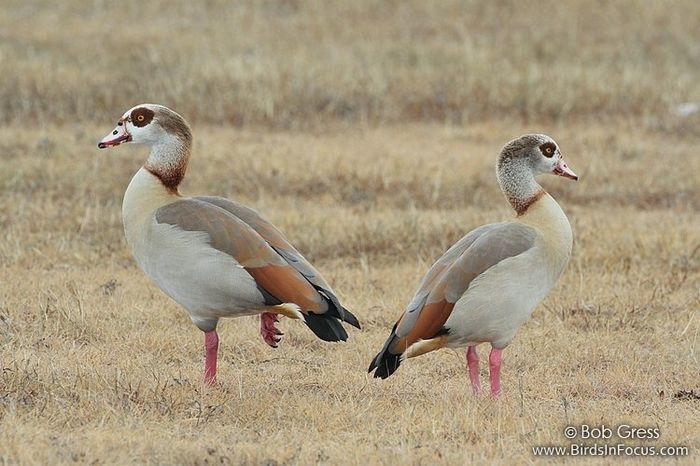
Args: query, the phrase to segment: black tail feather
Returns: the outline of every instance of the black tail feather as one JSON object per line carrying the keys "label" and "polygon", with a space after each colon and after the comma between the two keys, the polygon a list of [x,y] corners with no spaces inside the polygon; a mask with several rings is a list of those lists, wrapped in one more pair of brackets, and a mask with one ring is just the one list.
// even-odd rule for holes
{"label": "black tail feather", "polygon": [[325,298],[328,305],[328,313],[349,324],[359,329],[361,329],[358,319],[347,309],[342,306],[334,294],[322,288],[315,286],[315,289]]}
{"label": "black tail feather", "polygon": [[383,351],[375,356],[369,367],[368,372],[375,370],[373,377],[378,378],[385,379],[394,373],[398,368],[401,363],[401,354],[397,355],[393,354],[388,351]]}
{"label": "black tail feather", "polygon": [[358,320],[348,309],[343,307],[344,314],[342,318],[343,321],[349,324],[358,329],[362,329]]}
{"label": "black tail feather", "polygon": [[394,354],[389,351],[389,348],[395,340],[396,336],[395,332],[396,328],[396,324],[395,324],[389,337],[381,350],[372,361],[368,369],[368,374],[375,370],[374,377],[385,379],[394,373],[398,368],[401,363],[402,354]]}
{"label": "black tail feather", "polygon": [[307,326],[322,340],[331,342],[338,341],[346,341],[348,337],[347,333],[335,316],[328,314],[330,313],[320,314],[309,313],[304,315],[304,319]]}

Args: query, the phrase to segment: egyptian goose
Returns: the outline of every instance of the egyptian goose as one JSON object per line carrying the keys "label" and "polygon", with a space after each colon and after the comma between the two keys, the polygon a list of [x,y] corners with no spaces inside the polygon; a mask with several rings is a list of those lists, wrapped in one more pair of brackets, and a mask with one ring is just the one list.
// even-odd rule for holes
{"label": "egyptian goose", "polygon": [[495,397],[501,393],[500,372],[503,349],[510,343],[516,332],[551,289],[567,265],[572,250],[572,231],[566,216],[557,203],[535,180],[535,175],[551,173],[575,180],[579,178],[566,164],[555,141],[543,134],[528,134],[507,143],[501,151],[497,165],[497,178],[503,193],[517,214],[514,220],[480,226],[470,232],[449,249],[429,270],[412,300],[394,326],[383,347],[370,364],[369,372],[375,371],[374,377],[386,378],[396,371],[403,359],[416,356],[444,347],[467,347],[466,358],[473,392],[480,393],[478,344],[488,342],[492,347],[489,358],[491,392]]}
{"label": "egyptian goose", "polygon": [[195,325],[205,333],[205,384],[215,384],[218,347],[217,324],[220,318],[260,314],[260,335],[269,346],[277,347],[282,335],[275,325],[279,315],[301,320],[321,339],[327,341],[345,341],[348,335],[339,321],[361,328],[356,317],[341,305],[332,289],[319,273],[288,241],[282,233],[254,210],[221,197],[183,197],[177,189],[185,174],[192,145],[192,136],[187,122],[177,113],[163,106],[143,103],[127,111],[119,120],[115,129],[97,144],[102,149],[128,142],[150,145],[150,153],[146,162],[132,179],[124,195],[122,211],[126,239],[137,262],[147,275],[169,296],[186,309]]}

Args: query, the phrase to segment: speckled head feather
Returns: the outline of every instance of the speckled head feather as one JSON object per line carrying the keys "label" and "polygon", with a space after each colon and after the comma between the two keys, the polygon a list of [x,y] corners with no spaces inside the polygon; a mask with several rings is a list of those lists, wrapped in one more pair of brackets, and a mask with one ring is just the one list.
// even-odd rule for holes
{"label": "speckled head feather", "polygon": [[505,144],[500,153],[497,164],[497,177],[502,190],[507,199],[518,215],[523,215],[545,192],[535,180],[535,176],[544,173],[550,173],[554,171],[557,164],[561,158],[561,154],[555,141],[547,135],[541,134],[526,134]]}
{"label": "speckled head feather", "polygon": [[529,158],[538,153],[533,150],[545,144],[552,143],[556,149],[556,142],[548,136],[543,134],[526,134],[516,139],[512,140],[503,146],[498,161],[498,168],[508,163],[514,159],[523,158]]}
{"label": "speckled head feather", "polygon": [[155,122],[161,126],[165,131],[181,140],[186,145],[190,146],[192,141],[192,135],[188,124],[182,116],[166,107],[158,105],[153,105],[154,115]]}

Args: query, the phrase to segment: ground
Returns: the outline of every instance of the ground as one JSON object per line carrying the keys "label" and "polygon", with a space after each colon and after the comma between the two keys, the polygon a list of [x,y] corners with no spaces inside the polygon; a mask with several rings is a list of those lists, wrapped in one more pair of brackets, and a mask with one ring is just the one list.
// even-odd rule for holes
{"label": "ground", "polygon": [[[13,168],[3,179],[2,291],[0,295],[2,459],[10,463],[226,463],[400,463],[533,462],[532,446],[569,444],[562,433],[565,425],[628,425],[660,428],[661,438],[637,444],[688,446],[694,456],[700,447],[698,360],[700,257],[697,232],[700,228],[697,141],[678,141],[670,147],[664,134],[640,135],[594,124],[570,128],[559,127],[406,125],[382,128],[336,128],[314,133],[241,130],[195,126],[195,151],[183,192],[225,195],[257,208],[283,230],[332,283],[343,303],[361,319],[363,331],[351,330],[348,343],[324,344],[299,322],[282,319],[285,336],[279,349],[268,348],[257,334],[258,320],[249,317],[221,322],[219,387],[207,390],[202,384],[203,337],[183,311],[142,275],[123,240],[119,207],[125,186],[145,156],[144,148],[126,146],[99,152],[94,144],[112,124],[100,128],[34,131],[16,127],[0,131],[5,164]],[[503,396],[498,400],[471,396],[463,352],[445,349],[407,362],[386,381],[372,379],[365,370],[431,262],[466,231],[485,222],[499,221],[512,215],[497,187],[493,165],[502,142],[527,130],[544,130],[556,138],[580,182],[545,175],[540,182],[557,198],[570,219],[575,237],[573,257],[562,279],[505,351]],[[486,347],[480,347],[485,378]],[[685,160],[683,171],[668,161]]]}
{"label": "ground", "polygon": [[[695,0],[591,2],[587,0],[314,1],[310,0],[170,1],[4,0],[0,24],[0,464],[505,464],[562,463],[562,458],[534,456],[534,446],[582,444],[583,426],[658,428],[659,438],[634,440],[615,435],[597,444],[689,447],[679,463],[697,465],[700,453],[700,111],[700,3]],[[224,195],[255,208],[276,224],[322,273],[364,326],[345,343],[324,344],[299,322],[281,319],[284,338],[278,350],[263,343],[253,317],[222,321],[218,387],[203,387],[203,336],[184,312],[142,275],[124,242],[120,208],[127,183],[146,158],[146,149],[127,145],[101,152],[95,146],[127,109],[144,101],[168,105],[190,120],[195,138],[193,157],[182,189],[185,194]],[[539,180],[568,214],[574,234],[573,258],[559,282],[504,352],[502,398],[471,395],[463,351],[442,350],[408,361],[387,381],[372,379],[365,371],[431,263],[469,229],[513,216],[497,185],[494,166],[501,145],[525,132],[543,132],[556,139],[579,182],[546,175]],[[481,346],[482,382],[486,382],[486,346]],[[568,425],[579,431],[572,440],[563,433]],[[601,464],[601,457],[590,455],[582,463]]]}

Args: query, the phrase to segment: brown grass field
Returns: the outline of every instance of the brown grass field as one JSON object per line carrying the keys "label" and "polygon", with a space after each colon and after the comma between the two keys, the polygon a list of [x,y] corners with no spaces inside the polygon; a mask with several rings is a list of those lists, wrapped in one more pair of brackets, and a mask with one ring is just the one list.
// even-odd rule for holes
{"label": "brown grass field", "polygon": [[[681,118],[673,112],[679,103],[700,101],[700,4],[694,1],[536,2],[532,1],[178,2],[26,2],[7,0],[0,15],[0,357],[0,464],[507,464],[562,463],[566,459],[533,456],[533,446],[591,442],[564,438],[565,425],[658,427],[661,437],[653,440],[601,439],[607,445],[688,446],[689,454],[669,462],[698,465],[700,449],[700,113]],[[126,109],[145,100],[169,105],[191,120],[196,142],[183,193],[223,195],[255,207],[280,228],[321,271],[364,325],[343,344],[324,344],[299,322],[282,321],[285,336],[279,349],[270,348],[259,338],[257,318],[222,320],[218,388],[202,386],[202,335],[178,306],[147,280],[134,262],[123,238],[120,207],[126,185],[147,154],[135,145],[99,153],[95,145]],[[552,135],[581,181],[550,177],[539,180],[568,214],[575,236],[572,260],[560,281],[504,353],[504,395],[499,399],[471,396],[463,353],[446,349],[407,362],[387,381],[372,380],[365,370],[432,261],[471,228],[512,216],[495,181],[494,162],[499,149],[507,140],[532,130]],[[590,456],[576,464],[613,463],[622,458]],[[660,459],[636,457],[627,462],[660,463]]]}

